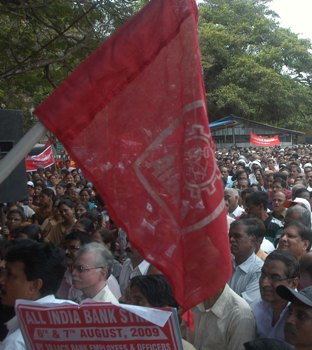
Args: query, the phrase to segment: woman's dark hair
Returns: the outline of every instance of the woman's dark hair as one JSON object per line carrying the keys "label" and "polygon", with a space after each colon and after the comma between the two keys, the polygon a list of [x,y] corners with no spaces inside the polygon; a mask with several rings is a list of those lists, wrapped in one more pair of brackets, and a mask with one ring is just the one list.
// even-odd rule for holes
{"label": "woman's dark hair", "polygon": [[16,214],[20,215],[21,219],[22,222],[26,221],[26,217],[24,211],[22,209],[16,208],[18,209],[10,209],[7,214],[7,219],[10,215],[15,214]]}
{"label": "woman's dark hair", "polygon": [[25,237],[18,237],[21,236],[23,234],[27,236],[27,238],[35,241],[40,242],[42,241],[42,231],[40,226],[35,224],[30,224],[28,225],[20,226],[15,229],[12,233],[14,239],[18,239],[21,238],[25,239]]}
{"label": "woman's dark hair", "polygon": [[114,253],[116,249],[116,241],[117,239],[113,232],[107,229],[103,228],[97,231],[100,235],[102,239],[105,244],[110,244],[110,250]]}
{"label": "woman's dark hair", "polygon": [[74,208],[76,204],[74,202],[67,198],[63,199],[61,199],[58,204],[58,209],[61,205],[65,205],[72,209],[74,209]]}
{"label": "woman's dark hair", "polygon": [[178,306],[173,294],[172,289],[168,281],[165,276],[161,275],[146,275],[142,276],[138,276],[134,277],[130,280],[130,288],[135,287],[139,289],[151,306],[156,307],[163,307],[168,306],[177,308]]}

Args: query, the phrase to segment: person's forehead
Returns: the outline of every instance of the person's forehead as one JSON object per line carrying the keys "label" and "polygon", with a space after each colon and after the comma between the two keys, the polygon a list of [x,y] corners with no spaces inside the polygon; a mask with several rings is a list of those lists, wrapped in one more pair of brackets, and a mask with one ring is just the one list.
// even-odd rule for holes
{"label": "person's forehead", "polygon": [[286,200],[286,197],[284,193],[280,192],[276,192],[273,196],[273,198],[272,196],[273,200],[275,199],[279,199]]}
{"label": "person's forehead", "polygon": [[279,260],[267,260],[264,262],[263,269],[264,271],[269,272],[272,274],[277,274],[282,275],[287,274],[287,267],[283,261]]}
{"label": "person's forehead", "polygon": [[303,311],[311,317],[312,320],[312,307],[309,306],[296,299],[291,303],[291,306],[295,309],[293,310],[299,311]]}
{"label": "person's forehead", "polygon": [[230,226],[230,234],[236,233],[243,234],[247,234],[247,229],[246,225],[242,224],[235,224]]}
{"label": "person's forehead", "polygon": [[91,265],[93,264],[95,256],[95,252],[91,251],[93,252],[86,252],[79,255],[77,259],[77,262],[81,263],[79,264]]}
{"label": "person's forehead", "polygon": [[23,276],[26,278],[26,276],[24,270],[25,266],[23,262],[21,261],[14,261],[10,262],[6,261],[5,263],[6,267],[7,270],[12,273],[16,275]]}

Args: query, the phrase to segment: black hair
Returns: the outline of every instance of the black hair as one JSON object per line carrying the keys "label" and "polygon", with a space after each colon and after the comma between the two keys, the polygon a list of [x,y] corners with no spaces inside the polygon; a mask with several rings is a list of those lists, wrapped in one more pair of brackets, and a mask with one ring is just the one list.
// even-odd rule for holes
{"label": "black hair", "polygon": [[116,249],[116,241],[117,239],[113,232],[105,228],[103,228],[96,231],[97,232],[98,232],[102,239],[105,244],[110,244],[110,250],[114,253]]}
{"label": "black hair", "polygon": [[40,194],[44,194],[48,196],[48,197],[52,199],[53,203],[54,201],[56,196],[55,195],[54,191],[50,188],[44,188],[40,193]]}
{"label": "black hair", "polygon": [[93,240],[89,234],[85,232],[82,232],[78,230],[72,230],[71,232],[64,237],[64,241],[77,240],[81,243],[81,245],[87,244],[93,242]]}
{"label": "black hair", "polygon": [[286,251],[275,250],[268,255],[264,263],[265,264],[270,261],[279,261],[283,262],[287,269],[287,277],[291,278],[300,277],[299,261],[290,253]]}
{"label": "black hair", "polygon": [[245,218],[234,221],[231,223],[230,227],[234,226],[243,225],[246,227],[246,232],[249,236],[253,236],[252,235],[256,237],[257,241],[262,241],[264,236],[265,236],[266,230],[265,226],[263,221],[257,218],[253,217],[251,218]]}
{"label": "black hair", "polygon": [[63,198],[65,199],[61,199],[58,204],[58,209],[61,205],[65,205],[72,209],[74,209],[75,205],[75,203],[69,199],[67,198]]}
{"label": "black hair", "polygon": [[246,205],[253,204],[257,206],[262,205],[264,210],[267,210],[268,204],[268,196],[266,192],[258,191],[252,193],[246,197]]}
{"label": "black hair", "polygon": [[133,287],[137,287],[147,300],[151,306],[156,307],[163,307],[167,306],[174,307],[179,307],[173,295],[172,289],[168,281],[165,276],[161,275],[145,275],[143,276],[139,276],[133,277],[130,281],[130,289]]}
{"label": "black hair", "polygon": [[35,224],[27,224],[29,225],[25,225],[17,227],[12,233],[14,239],[18,239],[20,234],[24,234],[28,237],[27,238],[38,242],[42,241],[42,231],[40,226]]}
{"label": "black hair", "polygon": [[5,258],[6,262],[22,262],[24,265],[24,272],[28,281],[32,281],[38,279],[42,279],[43,283],[40,291],[41,297],[51,294],[55,294],[59,287],[63,278],[66,269],[64,252],[59,248],[47,243],[40,243],[29,240],[22,240],[11,246],[7,252]]}
{"label": "black hair", "polygon": [[246,350],[290,350],[294,348],[290,346],[290,345],[281,340],[273,339],[260,338],[244,343],[245,349]]}
{"label": "black hair", "polygon": [[96,223],[84,215],[78,219],[77,224],[80,224],[83,228],[84,231],[89,234],[93,233],[96,229]]}
{"label": "black hair", "polygon": [[302,198],[304,197],[301,197],[303,193],[305,193],[309,195],[310,197],[310,192],[305,188],[300,188],[296,190],[295,190],[293,194],[293,199],[298,198],[296,197]]}

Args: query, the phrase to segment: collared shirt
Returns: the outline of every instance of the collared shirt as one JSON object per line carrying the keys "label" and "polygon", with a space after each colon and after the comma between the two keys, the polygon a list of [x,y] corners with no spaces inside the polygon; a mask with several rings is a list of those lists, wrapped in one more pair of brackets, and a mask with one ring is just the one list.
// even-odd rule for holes
{"label": "collared shirt", "polygon": [[84,300],[91,300],[97,302],[108,302],[118,304],[118,300],[117,299],[113,294],[109,288],[107,284],[106,284],[97,295],[96,294],[93,298],[87,299]]}
{"label": "collared shirt", "polygon": [[194,333],[184,327],[185,339],[192,343],[196,349],[205,350],[241,350],[245,349],[243,343],[255,339],[255,320],[251,309],[249,305],[226,285],[223,291],[211,309],[205,310],[204,304],[201,303],[192,309],[194,316]]}
{"label": "collared shirt", "polygon": [[263,265],[263,261],[259,258],[253,253],[250,257],[241,264],[236,266],[234,269],[234,272],[229,282],[229,286],[239,295],[245,299],[250,305],[256,302],[260,299],[259,280],[261,272],[261,269]]}
{"label": "collared shirt", "polygon": [[123,263],[119,278],[119,283],[122,296],[123,295],[129,283],[130,279],[136,276],[145,275],[147,272],[150,265],[147,261],[144,260],[136,267],[134,269],[130,259],[128,259]]}
{"label": "collared shirt", "polygon": [[284,341],[284,328],[286,317],[288,313],[288,306],[285,307],[281,313],[279,319],[274,326],[272,326],[273,314],[272,306],[261,299],[253,306],[253,310],[256,321],[256,332],[258,337],[263,338],[271,338],[280,340]]}
{"label": "collared shirt", "polygon": [[230,217],[235,218],[233,219],[238,219],[245,211],[242,207],[238,206],[237,206],[235,210],[231,213],[229,213]]}
{"label": "collared shirt", "polygon": [[[26,346],[20,329],[17,317],[15,315],[11,320],[7,322],[8,334],[6,338],[3,341],[0,346],[0,350],[26,350]],[[77,304],[71,301],[59,299],[56,299],[54,295],[49,295],[37,300],[33,303],[44,304],[60,304],[62,303]]]}

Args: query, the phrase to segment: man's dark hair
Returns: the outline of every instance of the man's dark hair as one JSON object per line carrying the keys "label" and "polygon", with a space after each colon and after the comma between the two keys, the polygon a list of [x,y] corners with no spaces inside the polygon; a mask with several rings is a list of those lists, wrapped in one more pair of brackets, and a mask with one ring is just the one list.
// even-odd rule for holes
{"label": "man's dark hair", "polygon": [[301,198],[305,198],[301,196],[303,195],[301,194],[308,194],[308,196],[310,196],[310,192],[305,188],[297,188],[299,189],[295,190],[292,196],[293,198],[294,199],[298,197]]}
{"label": "man's dark hair", "polygon": [[303,240],[308,240],[309,242],[309,244],[307,248],[307,252],[311,249],[312,241],[312,232],[310,228],[300,222],[296,220],[295,220],[288,223],[284,226],[284,230],[285,229],[290,226],[296,227],[297,229],[298,234],[301,238]]}
{"label": "man's dark hair", "polygon": [[306,254],[304,254],[299,260],[300,270],[301,272],[305,272],[309,274],[310,278],[312,278],[312,254],[310,253]]}
{"label": "man's dark hair", "polygon": [[139,276],[133,277],[130,281],[130,288],[134,287],[138,288],[147,300],[151,306],[156,307],[163,307],[167,306],[174,307],[179,307],[173,295],[172,289],[168,281],[165,276],[161,275],[145,275],[143,276]]}
{"label": "man's dark hair", "polygon": [[24,265],[24,272],[28,281],[32,281],[38,279],[42,279],[43,283],[40,293],[42,297],[51,294],[55,294],[60,285],[66,269],[64,252],[60,249],[52,245],[45,243],[40,243],[29,240],[22,240],[11,246],[7,252],[5,258],[6,262],[22,262]]}
{"label": "man's dark hair", "polygon": [[252,217],[254,218],[245,218],[237,220],[231,223],[231,227],[233,226],[244,225],[246,228],[246,232],[249,236],[253,236],[252,235],[256,237],[257,241],[262,241],[264,236],[265,236],[266,229],[264,224],[262,220]]}
{"label": "man's dark hair", "polygon": [[44,188],[40,193],[40,194],[44,194],[48,196],[48,197],[52,199],[53,203],[54,201],[56,196],[55,195],[54,191],[50,188]]}
{"label": "man's dark hair", "polygon": [[268,204],[268,197],[267,193],[261,191],[257,191],[252,193],[246,197],[246,205],[248,205],[252,204],[257,206],[262,205],[264,210],[267,210]]}
{"label": "man's dark hair", "polygon": [[264,263],[265,264],[271,261],[281,261],[286,266],[287,270],[287,277],[291,278],[300,277],[299,261],[290,253],[286,251],[283,251],[275,250],[268,255]]}

